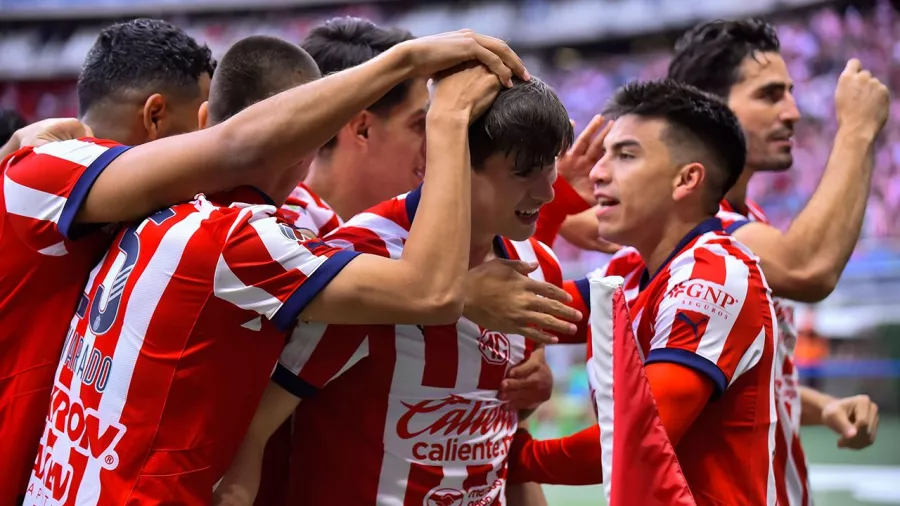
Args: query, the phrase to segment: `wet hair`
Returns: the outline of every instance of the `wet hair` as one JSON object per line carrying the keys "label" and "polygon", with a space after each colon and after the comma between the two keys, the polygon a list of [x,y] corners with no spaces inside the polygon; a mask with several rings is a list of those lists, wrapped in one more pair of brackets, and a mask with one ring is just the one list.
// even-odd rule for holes
{"label": "wet hair", "polygon": [[136,19],[106,27],[100,34],[86,57],[77,85],[79,108],[82,115],[97,104],[109,100],[117,100],[123,92],[134,90],[146,90],[153,92],[164,92],[186,99],[200,97],[199,79],[204,74],[212,77],[215,67],[215,63],[207,46],[201,45],[179,28],[164,21],[152,19]]}
{"label": "wet hair", "polygon": [[742,80],[741,67],[743,61],[760,53],[780,51],[780,43],[774,27],[770,24],[760,19],[734,21],[718,20],[698,25],[684,34],[676,43],[674,55],[669,65],[668,78],[692,85],[704,91],[727,98],[733,85]]}
{"label": "wet hair", "polygon": [[673,159],[680,163],[701,162],[706,169],[707,199],[708,208],[714,213],[718,210],[718,203],[737,181],[744,167],[746,159],[746,145],[743,131],[735,115],[720,98],[683,83],[669,79],[660,81],[638,81],[627,84],[616,92],[604,111],[606,117],[614,119],[629,115],[663,120],[668,124],[663,137]]}
{"label": "wet hair", "polygon": [[515,156],[515,173],[522,176],[528,176],[553,164],[557,156],[571,146],[574,136],[566,109],[552,88],[535,77],[526,82],[514,78],[514,87],[502,89],[489,109],[469,127],[469,143],[473,170],[480,170],[488,157],[498,153]]}
{"label": "wet hair", "polygon": [[308,53],[296,45],[275,37],[265,36],[251,36],[236,42],[222,58],[218,65],[210,87],[209,108],[209,115],[211,123],[218,123],[224,121],[252,105],[284,91],[322,77],[315,62]]}

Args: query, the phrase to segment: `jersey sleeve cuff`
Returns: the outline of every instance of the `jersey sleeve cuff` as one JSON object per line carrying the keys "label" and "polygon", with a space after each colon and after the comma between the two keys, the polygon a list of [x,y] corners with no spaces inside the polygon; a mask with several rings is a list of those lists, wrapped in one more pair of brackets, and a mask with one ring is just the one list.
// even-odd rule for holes
{"label": "jersey sleeve cuff", "polygon": [[68,239],[73,240],[83,237],[95,230],[102,228],[105,224],[88,224],[80,226],[74,226],[75,217],[82,206],[91,188],[103,170],[119,156],[132,146],[117,146],[108,149],[89,165],[76,182],[62,210],[57,227],[62,235]]}
{"label": "jersey sleeve cuff", "polygon": [[650,351],[646,363],[666,362],[679,364],[695,370],[703,374],[712,380],[714,386],[713,399],[720,397],[724,392],[727,386],[727,379],[725,373],[715,364],[709,360],[695,353],[679,348],[659,348]]}
{"label": "jersey sleeve cuff", "polygon": [[732,235],[736,230],[751,222],[748,220],[739,220],[730,224],[725,230],[727,234]]}
{"label": "jersey sleeve cuff", "polygon": [[315,396],[319,389],[296,375],[289,369],[280,363],[278,363],[271,377],[271,380],[299,399],[307,399]]}
{"label": "jersey sleeve cuff", "polygon": [[574,282],[578,291],[581,296],[584,306],[589,309],[591,307],[590,290],[590,284],[588,278],[582,278]]}
{"label": "jersey sleeve cuff", "polygon": [[293,325],[299,315],[305,308],[339,273],[349,262],[358,256],[361,252],[342,250],[334,253],[309,277],[295,290],[274,316],[272,321],[280,331],[288,331]]}

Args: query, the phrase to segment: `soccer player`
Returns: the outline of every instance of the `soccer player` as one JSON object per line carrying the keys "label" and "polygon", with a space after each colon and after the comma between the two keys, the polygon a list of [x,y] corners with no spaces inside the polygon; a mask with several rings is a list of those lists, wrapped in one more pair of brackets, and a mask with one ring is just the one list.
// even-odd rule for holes
{"label": "soccer player", "polygon": [[[639,291],[631,306],[636,335],[646,360],[646,373],[664,425],[698,504],[718,504],[740,496],[750,504],[774,504],[772,457],[775,423],[774,377],[775,313],[760,268],[749,250],[727,234],[717,214],[719,201],[739,178],[745,161],[746,145],[739,123],[725,104],[691,87],[672,81],[629,84],[617,92],[606,112],[616,120],[604,140],[605,154],[592,171],[602,237],[634,248],[645,266],[639,278]],[[568,439],[536,442],[519,436],[510,466],[516,480],[568,483],[596,483],[600,481],[599,435],[596,425]],[[697,293],[716,294],[715,300],[699,301]]]}
{"label": "soccer player", "polygon": [[[267,438],[294,412],[294,424],[290,495],[310,504],[442,504],[447,501],[475,504],[504,503],[506,454],[517,425],[517,415],[497,395],[508,368],[525,360],[531,347],[523,337],[485,329],[464,318],[446,325],[412,326],[396,320],[393,325],[365,326],[299,324],[284,352],[237,459],[217,491],[222,504],[250,504],[256,491],[261,459]],[[573,140],[566,110],[549,87],[535,79],[502,91],[486,114],[468,129],[472,168],[472,224],[470,267],[494,258],[537,259],[542,266],[532,276],[561,284],[561,270],[550,250],[531,238],[539,208],[552,199],[556,155]],[[429,191],[434,158],[429,129],[427,181],[421,188],[384,202],[356,216],[326,238],[327,244],[394,258],[406,252],[408,231],[422,220],[422,192]],[[431,272],[441,273],[445,266],[434,260]],[[346,486],[346,476],[353,476],[353,486]]]}
{"label": "soccer player", "polygon": [[[293,90],[251,108],[211,129],[174,138],[160,138],[195,129],[198,109],[205,98],[213,65],[208,50],[168,23],[152,20],[136,20],[106,28],[90,51],[78,83],[82,119],[98,137],[51,144],[18,152],[4,162],[0,247],[4,263],[0,278],[0,318],[5,323],[0,332],[0,439],[6,442],[0,465],[0,502],[13,502],[24,487],[35,453],[66,328],[64,315],[78,305],[79,296],[92,266],[112,239],[93,224],[139,219],[152,211],[189,198],[201,190],[212,192],[244,184],[264,184],[329,139],[348,119],[398,83],[415,76],[424,76],[471,59],[482,59],[509,84],[510,67],[524,73],[520,60],[502,42],[464,31],[414,41],[360,67],[308,84],[303,91]],[[125,143],[145,143],[130,149]]]}
{"label": "soccer player", "polygon": [[[779,429],[776,433],[776,481],[779,504],[803,505],[811,502],[806,462],[799,435],[800,424],[825,424],[840,435],[838,446],[858,449],[873,444],[877,432],[878,408],[865,394],[839,399],[799,384],[792,357],[796,338],[792,305],[787,299],[815,302],[830,294],[858,239],[871,179],[874,142],[886,120],[890,99],[886,88],[852,59],[839,79],[835,100],[839,126],[831,156],[818,190],[785,234],[770,226],[760,208],[746,198],[747,185],[754,173],[789,169],[792,164],[791,141],[794,125],[801,117],[794,101],[792,81],[779,51],[780,43],[772,26],[759,20],[706,22],[687,32],[678,44],[669,71],[670,77],[699,87],[726,100],[739,119],[748,139],[748,160],[740,179],[722,202],[719,215],[731,233],[758,255],[774,295],[779,327],[776,362]],[[627,299],[632,300],[637,296],[643,264],[638,252],[629,247],[618,252],[600,274],[624,276]]]}
{"label": "soccer player", "polygon": [[[255,187],[244,187],[164,209],[118,233],[107,255],[94,270],[74,319],[59,365],[44,436],[26,496],[26,504],[40,504],[49,497],[66,505],[92,499],[111,504],[156,503],[165,496],[182,504],[207,504],[215,484],[238,448],[272,368],[296,319],[348,323],[402,321],[440,324],[456,320],[462,310],[462,277],[468,266],[469,209],[468,124],[489,106],[501,85],[497,76],[478,64],[436,78],[429,118],[429,144],[437,154],[429,179],[437,190],[424,192],[420,225],[413,227],[404,254],[395,260],[338,249],[319,242],[300,241],[289,224],[270,215],[292,190],[303,165],[295,163]],[[299,47],[273,38],[253,38],[234,45],[220,63],[213,80],[207,117],[210,123],[232,118],[202,131],[210,131],[272,102],[286,108],[283,98],[303,92],[301,85],[317,68]],[[428,45],[433,55],[446,37],[413,41],[413,52]],[[256,99],[262,101],[239,112],[227,109]],[[448,267],[436,276],[429,266],[433,260]]]}

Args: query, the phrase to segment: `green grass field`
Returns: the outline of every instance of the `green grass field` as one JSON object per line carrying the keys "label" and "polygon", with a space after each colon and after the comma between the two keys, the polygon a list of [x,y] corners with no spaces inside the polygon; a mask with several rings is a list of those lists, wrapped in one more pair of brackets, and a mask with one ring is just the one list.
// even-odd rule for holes
{"label": "green grass field", "polygon": [[[877,442],[871,447],[860,452],[837,449],[836,436],[824,427],[806,427],[802,433],[803,442],[811,468],[811,477],[816,506],[871,506],[900,505],[900,418],[881,419]],[[601,506],[606,505],[602,487],[558,487],[546,486],[544,489],[550,506]]]}

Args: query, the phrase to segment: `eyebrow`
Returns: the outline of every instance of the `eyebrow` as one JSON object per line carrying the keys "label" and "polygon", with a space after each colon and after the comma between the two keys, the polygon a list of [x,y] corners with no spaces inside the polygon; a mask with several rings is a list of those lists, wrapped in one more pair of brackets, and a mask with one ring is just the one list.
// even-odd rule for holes
{"label": "eyebrow", "polygon": [[607,150],[612,151],[618,151],[627,148],[632,147],[639,148],[641,147],[640,143],[635,140],[629,140],[624,140],[616,142],[607,148]]}
{"label": "eyebrow", "polygon": [[758,91],[762,92],[781,91],[787,90],[792,92],[794,88],[794,83],[787,83],[778,81],[780,82],[770,82],[763,85],[758,88]]}

